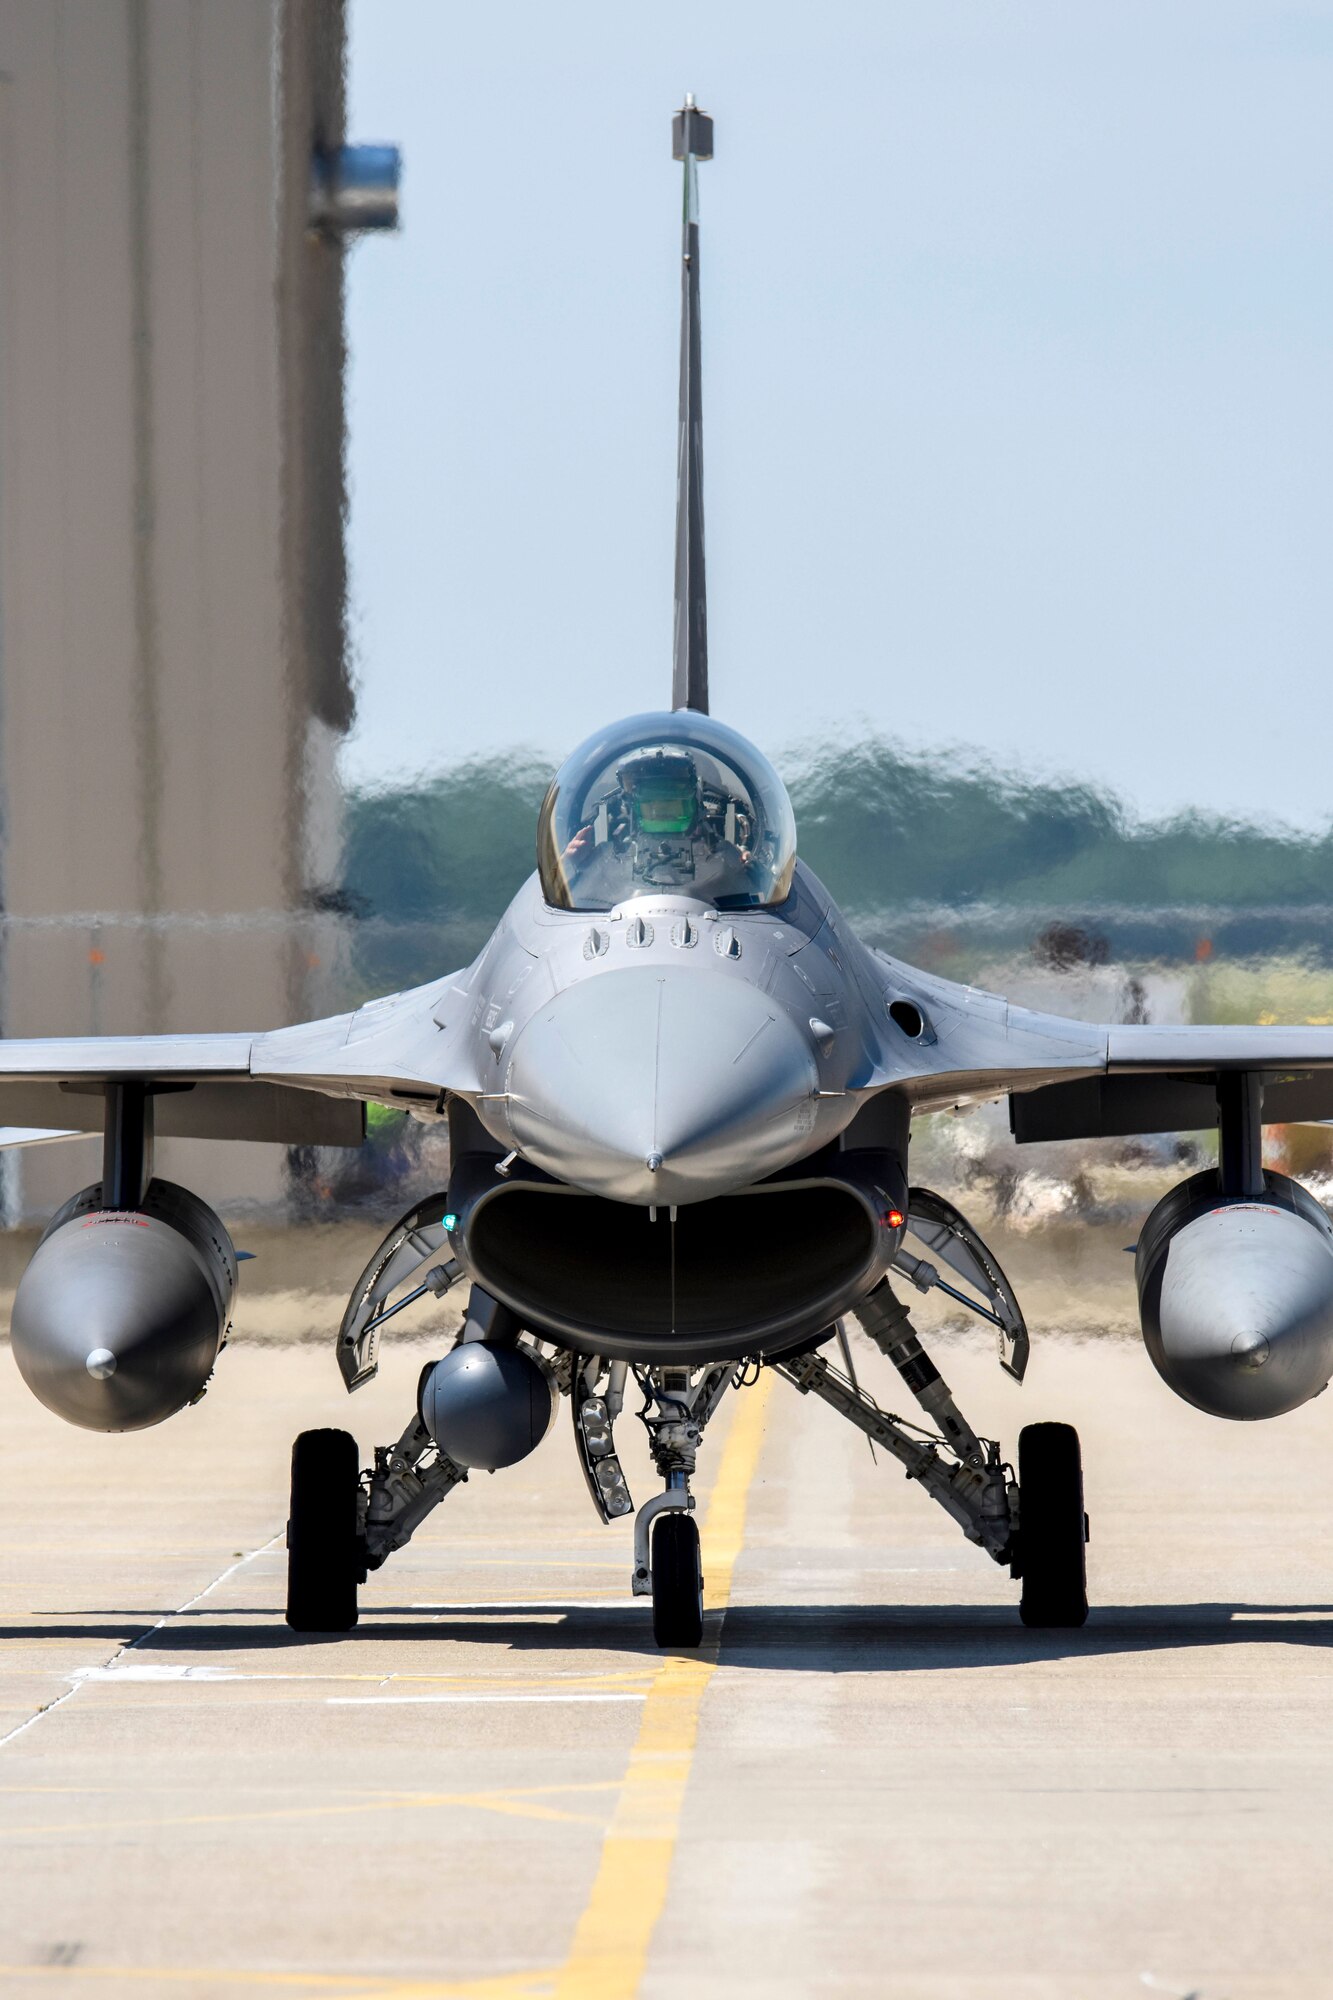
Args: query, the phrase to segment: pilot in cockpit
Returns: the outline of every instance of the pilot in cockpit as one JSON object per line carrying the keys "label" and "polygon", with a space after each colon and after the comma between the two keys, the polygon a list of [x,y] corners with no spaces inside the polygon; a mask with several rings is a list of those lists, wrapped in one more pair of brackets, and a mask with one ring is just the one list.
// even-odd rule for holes
{"label": "pilot in cockpit", "polygon": [[608,874],[607,888],[626,893],[625,872],[640,889],[696,895],[710,901],[719,891],[734,894],[743,884],[752,860],[753,821],[744,805],[719,787],[702,782],[694,757],[684,747],[664,746],[637,751],[617,767],[615,788],[598,805],[591,819],[577,831],[565,850],[565,865],[587,891],[602,871]]}
{"label": "pilot in cockpit", "polygon": [[765,907],[781,902],[790,891],[795,863],[795,826],[786,790],[769,764],[735,732],[711,718],[686,710],[633,718],[581,745],[553,779],[539,815],[538,858],[542,892],[552,908],[607,910],[640,895],[678,895],[726,909]]}

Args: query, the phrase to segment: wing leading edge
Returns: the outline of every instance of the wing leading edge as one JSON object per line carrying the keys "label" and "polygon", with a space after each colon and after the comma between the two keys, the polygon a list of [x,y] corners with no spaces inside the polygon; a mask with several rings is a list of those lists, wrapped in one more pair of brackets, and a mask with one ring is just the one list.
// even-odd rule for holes
{"label": "wing leading edge", "polygon": [[368,1005],[354,1012],[265,1033],[50,1038],[0,1040],[0,1127],[97,1131],[103,1128],[105,1088],[118,1081],[153,1086],[158,1136],[258,1140],[281,1144],[358,1145],[364,1135],[365,1102],[436,1110],[446,1090],[478,1088],[462,1035],[472,1006],[464,975],[451,976]]}

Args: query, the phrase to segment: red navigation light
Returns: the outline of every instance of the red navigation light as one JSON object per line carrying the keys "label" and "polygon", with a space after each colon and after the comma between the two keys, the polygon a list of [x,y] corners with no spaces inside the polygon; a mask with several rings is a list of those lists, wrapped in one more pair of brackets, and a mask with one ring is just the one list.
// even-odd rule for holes
{"label": "red navigation light", "polygon": [[900,1210],[893,1208],[887,1212],[886,1221],[888,1227],[895,1230],[903,1227],[905,1218]]}

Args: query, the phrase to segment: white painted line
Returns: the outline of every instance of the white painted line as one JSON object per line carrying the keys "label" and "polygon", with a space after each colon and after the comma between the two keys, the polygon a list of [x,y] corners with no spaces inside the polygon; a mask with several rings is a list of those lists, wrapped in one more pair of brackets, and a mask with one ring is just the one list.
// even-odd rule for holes
{"label": "white painted line", "polygon": [[[75,1669],[67,1676],[72,1682],[182,1684],[300,1683],[359,1682],[384,1686],[395,1682],[446,1681],[456,1684],[481,1676],[404,1673],[348,1673],[342,1672],[282,1673],[252,1672],[229,1668],[166,1663],[153,1665],[109,1666],[97,1665]],[[542,1683],[570,1678],[582,1682],[608,1676],[589,1675],[586,1669],[555,1670],[539,1677]],[[645,1668],[640,1674],[632,1670],[609,1677],[622,1680],[647,1677],[652,1668]],[[474,1697],[511,1699],[516,1697],[490,1695]]]}
{"label": "white painted line", "polygon": [[92,1681],[137,1682],[229,1682],[259,1680],[269,1681],[303,1679],[313,1677],[287,1674],[245,1674],[233,1669],[205,1666],[169,1664],[121,1666],[112,1665],[76,1668],[69,1678],[79,1683]]}
{"label": "white painted line", "polygon": [[326,1705],[348,1705],[489,1704],[619,1702],[643,1702],[647,1689],[641,1692],[630,1693],[620,1692],[596,1693],[592,1692],[523,1694],[463,1693],[326,1698]]}

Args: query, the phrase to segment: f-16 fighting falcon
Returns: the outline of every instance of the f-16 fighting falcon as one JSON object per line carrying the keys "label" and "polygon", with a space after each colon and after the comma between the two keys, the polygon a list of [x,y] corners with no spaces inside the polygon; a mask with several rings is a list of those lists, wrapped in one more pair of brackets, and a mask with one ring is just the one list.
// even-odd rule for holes
{"label": "f-16 fighting falcon", "polygon": [[[0,1115],[16,1125],[104,1131],[102,1180],[71,1196],[47,1227],[15,1297],[11,1337],[22,1376],[45,1405],[74,1424],[107,1432],[156,1425],[202,1396],[230,1324],[238,1262],[224,1225],[196,1195],[152,1176],[153,1134],[358,1144],[370,1102],[448,1126],[450,1173],[392,1227],[356,1286],[335,1340],[347,1389],[372,1379],[381,1329],[402,1310],[466,1284],[466,1316],[456,1344],[423,1371],[416,1407],[366,1470],[350,1433],[308,1430],[293,1445],[287,1619],[299,1632],[354,1626],[358,1588],[474,1470],[510,1467],[541,1444],[563,1403],[593,1506],[606,1522],[634,1514],[632,1592],[651,1597],[655,1639],[666,1648],[698,1644],[702,1630],[701,1553],[690,1482],[718,1406],[768,1368],[866,1433],[988,1558],[1021,1581],[1021,1616],[1030,1626],[1077,1627],[1087,1616],[1082,1472],[1076,1432],[1055,1422],[1024,1428],[1013,1459],[973,1429],[916,1336],[906,1299],[939,1287],[994,1327],[1001,1366],[1021,1382],[1030,1344],[1019,1302],[990,1250],[956,1207],[910,1179],[913,1116],[1007,1096],[1017,1142],[1217,1127],[1220,1163],[1181,1182],[1148,1216],[1135,1253],[1142,1332],[1167,1386],[1201,1410],[1232,1420],[1281,1416],[1322,1391],[1333,1371],[1333,1227],[1308,1191],[1261,1165],[1262,1122],[1333,1114],[1333,1028],[1101,1026],[1025,1010],[866,948],[799,857],[792,804],[768,759],[709,711],[702,489],[698,164],[713,157],[713,121],[689,99],[674,120],[674,154],[685,172],[673,706],[612,724],[575,750],[551,782],[536,825],[536,866],[473,965],[339,1016],[270,1032],[0,1042]],[[912,1423],[889,1413],[857,1382],[844,1332],[853,1315],[919,1408]],[[617,1425],[636,1391],[662,1488],[635,1508],[618,1453]]]}

